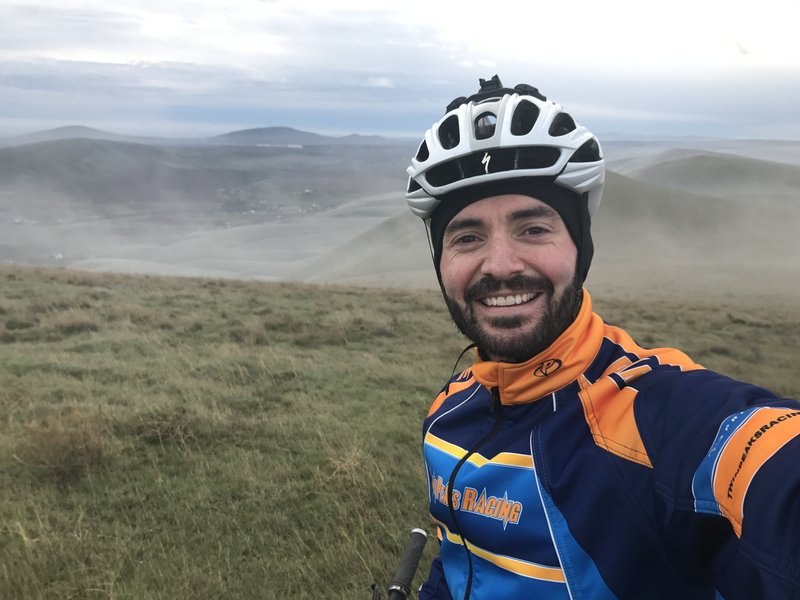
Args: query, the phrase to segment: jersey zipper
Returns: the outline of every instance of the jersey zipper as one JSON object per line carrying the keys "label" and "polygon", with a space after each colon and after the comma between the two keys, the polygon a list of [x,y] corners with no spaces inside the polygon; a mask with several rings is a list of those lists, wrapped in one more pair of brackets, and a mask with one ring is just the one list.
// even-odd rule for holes
{"label": "jersey zipper", "polygon": [[491,389],[493,401],[492,407],[495,414],[495,420],[492,428],[487,434],[468,450],[455,466],[452,471],[449,478],[449,485],[447,491],[447,504],[449,513],[464,547],[467,556],[468,564],[468,577],[463,600],[468,600],[470,596],[473,574],[472,552],[469,549],[467,541],[463,535],[461,526],[459,525],[453,501],[453,490],[455,486],[455,479],[459,471],[469,458],[494,438],[498,433],[501,427],[503,414],[502,405],[500,398],[499,388],[495,387]]}

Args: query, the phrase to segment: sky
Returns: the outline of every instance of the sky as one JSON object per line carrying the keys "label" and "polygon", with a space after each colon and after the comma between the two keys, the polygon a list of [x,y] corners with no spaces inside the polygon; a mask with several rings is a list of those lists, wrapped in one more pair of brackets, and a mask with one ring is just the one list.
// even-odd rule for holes
{"label": "sky", "polygon": [[339,136],[351,133],[417,137],[441,116],[449,100],[476,92],[479,79],[498,74],[507,86],[528,82],[569,111],[596,134],[651,137],[681,135],[735,138],[800,139],[800,0],[677,0],[655,3],[633,0],[526,2],[505,0],[455,2],[427,0],[386,1],[224,0],[0,0],[0,135],[14,135],[66,125],[85,125],[125,134],[203,137],[251,127],[286,126]]}

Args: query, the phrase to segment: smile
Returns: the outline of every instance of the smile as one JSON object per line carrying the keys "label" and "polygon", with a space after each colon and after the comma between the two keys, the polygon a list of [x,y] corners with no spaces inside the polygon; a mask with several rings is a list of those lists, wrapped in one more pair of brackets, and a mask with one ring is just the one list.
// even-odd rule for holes
{"label": "smile", "polygon": [[486,306],[511,306],[523,304],[530,301],[537,296],[537,294],[531,293],[520,294],[494,297],[483,298],[480,302]]}

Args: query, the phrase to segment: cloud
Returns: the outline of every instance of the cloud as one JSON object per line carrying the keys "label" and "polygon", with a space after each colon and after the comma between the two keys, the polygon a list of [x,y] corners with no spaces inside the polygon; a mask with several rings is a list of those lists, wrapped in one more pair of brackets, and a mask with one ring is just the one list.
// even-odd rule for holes
{"label": "cloud", "polygon": [[395,87],[391,79],[387,77],[371,77],[367,79],[365,84],[367,87],[376,88],[393,88]]}
{"label": "cloud", "polygon": [[[53,0],[35,0],[35,4],[0,5],[0,89],[5,117],[25,122],[82,123],[116,122],[139,128],[172,121],[183,127],[287,125],[318,130],[347,127],[360,133],[381,130],[422,132],[452,98],[476,91],[478,78],[498,73],[508,85],[526,81],[550,94],[596,128],[665,130],[669,124],[682,134],[708,123],[710,130],[736,135],[758,132],[758,124],[784,122],[786,131],[797,131],[800,111],[790,100],[800,96],[795,74],[800,66],[800,53],[785,53],[795,62],[788,66],[772,59],[773,47],[790,48],[796,35],[773,43],[746,27],[748,22],[714,10],[723,6],[715,0],[699,9],[705,21],[685,23],[667,11],[655,19],[635,3],[602,4],[577,2],[573,9],[578,17],[561,27],[545,26],[563,20],[563,9],[538,4],[535,9],[499,0],[490,8],[465,2],[458,11],[447,3],[412,0],[402,3],[375,2],[366,10],[362,2],[337,0],[327,3],[243,0],[178,0],[168,3],[140,0],[119,0],[113,3],[86,0],[73,9]],[[631,22],[616,23],[623,8]],[[741,54],[738,44],[747,47],[749,54]]]}
{"label": "cloud", "polygon": [[105,51],[113,52],[115,48],[124,48],[137,39],[136,24],[124,15],[103,9],[71,8],[56,6],[21,4],[4,4],[0,9],[0,55],[3,59],[39,57],[79,53],[84,49],[102,47]]}

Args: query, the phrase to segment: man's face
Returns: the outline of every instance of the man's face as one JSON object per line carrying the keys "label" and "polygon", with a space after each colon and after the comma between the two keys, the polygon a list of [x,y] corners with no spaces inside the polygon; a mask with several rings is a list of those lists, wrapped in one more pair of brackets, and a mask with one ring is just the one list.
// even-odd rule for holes
{"label": "man's face", "polygon": [[557,212],[541,201],[525,195],[504,195],[490,197],[468,205],[453,218],[445,229],[440,270],[448,307],[457,327],[492,359],[516,362],[525,361],[548,347],[574,320],[580,304],[580,285],[574,281],[577,250],[561,218]]}

